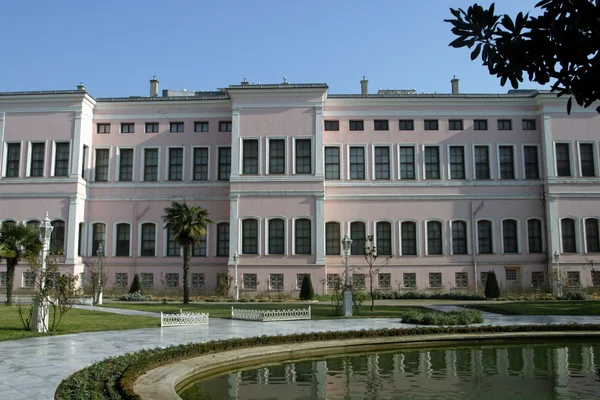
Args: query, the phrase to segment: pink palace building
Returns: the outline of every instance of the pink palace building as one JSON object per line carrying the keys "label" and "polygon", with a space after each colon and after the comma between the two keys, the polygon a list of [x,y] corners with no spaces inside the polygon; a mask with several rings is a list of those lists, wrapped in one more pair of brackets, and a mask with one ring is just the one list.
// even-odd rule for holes
{"label": "pink palace building", "polygon": [[[345,233],[353,239],[349,260],[354,285],[367,285],[363,238],[373,234],[379,256],[377,266],[391,257],[374,281],[379,290],[457,290],[479,286],[493,270],[503,287],[530,290],[560,281],[566,289],[600,286],[600,272],[588,260],[600,261],[600,176],[599,163],[600,117],[593,108],[574,108],[568,116],[564,100],[550,93],[534,90],[511,90],[506,94],[460,94],[457,79],[451,80],[451,94],[419,94],[413,90],[381,90],[372,95],[363,77],[359,94],[330,94],[326,84],[242,84],[206,92],[160,90],[154,77],[148,97],[94,98],[83,85],[64,91],[0,93],[0,223],[39,223],[47,211],[54,227],[50,251],[59,257],[62,270],[84,276],[101,243],[106,250],[104,261],[109,287],[127,287],[138,273],[144,288],[158,290],[182,287],[182,255],[160,219],[173,199],[207,208],[213,221],[204,240],[193,249],[191,285],[201,293],[215,292],[220,273],[233,277],[236,256],[242,296],[269,290],[296,292],[304,274],[310,274],[316,293],[324,293],[344,271],[344,257],[340,242]],[[27,265],[17,266],[15,289],[32,285]],[[6,286],[6,263],[0,264],[0,286]]]}

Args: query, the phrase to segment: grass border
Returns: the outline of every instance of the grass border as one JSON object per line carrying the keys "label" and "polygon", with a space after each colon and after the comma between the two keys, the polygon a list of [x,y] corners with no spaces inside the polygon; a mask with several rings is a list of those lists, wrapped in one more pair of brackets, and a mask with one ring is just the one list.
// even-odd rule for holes
{"label": "grass border", "polygon": [[562,324],[556,325],[479,326],[475,327],[426,327],[349,331],[335,331],[308,333],[280,336],[267,336],[233,339],[200,343],[190,343],[161,348],[148,349],[105,359],[76,372],[61,381],[55,392],[55,400],[75,399],[142,399],[134,390],[134,385],[137,378],[146,372],[159,366],[211,353],[250,347],[332,340],[361,339],[440,334],[438,335],[457,334],[509,332],[564,332],[600,330],[600,324]]}

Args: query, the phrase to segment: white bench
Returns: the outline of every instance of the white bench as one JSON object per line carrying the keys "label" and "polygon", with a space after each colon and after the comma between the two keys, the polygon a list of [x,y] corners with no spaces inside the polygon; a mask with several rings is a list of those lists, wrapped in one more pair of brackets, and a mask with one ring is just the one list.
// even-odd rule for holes
{"label": "white bench", "polygon": [[266,322],[273,321],[309,320],[311,319],[311,308],[310,306],[306,309],[294,309],[272,310],[239,309],[232,308],[232,319],[236,319],[245,320]]}
{"label": "white bench", "polygon": [[184,312],[180,309],[180,314],[166,314],[161,311],[161,327],[170,326],[179,326],[192,325],[207,324],[209,321],[209,313],[204,313]]}

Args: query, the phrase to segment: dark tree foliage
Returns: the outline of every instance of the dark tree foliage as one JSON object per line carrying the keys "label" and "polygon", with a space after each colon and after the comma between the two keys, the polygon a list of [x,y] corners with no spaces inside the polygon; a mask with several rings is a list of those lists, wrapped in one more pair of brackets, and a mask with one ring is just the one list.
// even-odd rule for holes
{"label": "dark tree foliage", "polygon": [[490,271],[489,273],[488,271],[487,278],[485,288],[485,297],[488,298],[499,298],[500,296],[500,291],[496,276],[494,272]]}
{"label": "dark tree foliage", "polygon": [[129,292],[130,293],[142,292],[142,287],[139,276],[140,275],[136,274],[135,273],[134,278],[130,287]]}
{"label": "dark tree foliage", "polygon": [[305,274],[302,283],[301,290],[299,296],[300,300],[312,300],[314,297],[314,292],[310,275],[309,274]]}
{"label": "dark tree foliage", "polygon": [[[466,12],[462,9],[449,9],[455,18],[445,20],[453,25],[452,32],[458,37],[449,45],[456,48],[467,47],[474,48],[471,54],[471,60],[476,60],[480,55],[484,66],[488,66],[489,74],[498,76],[503,87],[508,80],[516,90],[523,79],[523,75],[527,73],[529,80],[543,85],[551,83],[551,90],[561,96],[570,94],[566,110],[570,114],[573,96],[578,105],[587,107],[600,98],[600,0],[541,0],[534,6],[544,11],[539,17],[533,17],[528,14],[519,13],[514,19],[507,15],[495,15],[493,3],[488,10],[477,4],[469,7]],[[595,109],[600,113],[600,106]]]}

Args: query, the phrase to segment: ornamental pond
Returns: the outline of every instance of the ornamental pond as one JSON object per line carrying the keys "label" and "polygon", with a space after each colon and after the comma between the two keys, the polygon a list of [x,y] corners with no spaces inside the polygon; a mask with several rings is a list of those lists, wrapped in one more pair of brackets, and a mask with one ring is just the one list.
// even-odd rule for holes
{"label": "ornamental pond", "polygon": [[190,384],[178,392],[183,400],[207,400],[234,399],[239,400],[262,399],[442,399],[528,400],[535,399],[577,400],[598,399],[600,395],[600,341],[588,339],[587,341],[552,342],[543,340],[538,343],[466,346],[425,349],[406,349],[358,354],[329,356],[310,360],[292,361],[234,371]]}

